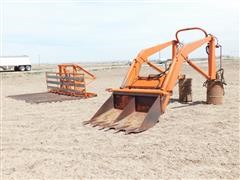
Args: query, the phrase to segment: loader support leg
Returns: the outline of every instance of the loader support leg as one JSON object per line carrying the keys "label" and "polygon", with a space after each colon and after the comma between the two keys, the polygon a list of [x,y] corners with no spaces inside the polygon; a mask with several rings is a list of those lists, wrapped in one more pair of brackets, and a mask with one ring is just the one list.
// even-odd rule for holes
{"label": "loader support leg", "polygon": [[208,67],[208,72],[211,80],[216,79],[216,68],[215,53],[215,42],[214,37],[209,43],[209,50],[208,54],[209,52]]}

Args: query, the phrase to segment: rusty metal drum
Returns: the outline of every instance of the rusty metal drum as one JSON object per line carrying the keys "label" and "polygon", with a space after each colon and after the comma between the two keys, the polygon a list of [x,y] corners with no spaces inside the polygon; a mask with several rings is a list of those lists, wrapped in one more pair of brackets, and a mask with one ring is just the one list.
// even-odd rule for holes
{"label": "rusty metal drum", "polygon": [[193,102],[192,101],[192,79],[190,78],[184,78],[186,77],[179,79],[179,101],[183,103]]}
{"label": "rusty metal drum", "polygon": [[223,83],[221,81],[211,80],[213,81],[208,81],[207,84],[207,104],[211,104],[218,105],[223,104],[224,90]]}

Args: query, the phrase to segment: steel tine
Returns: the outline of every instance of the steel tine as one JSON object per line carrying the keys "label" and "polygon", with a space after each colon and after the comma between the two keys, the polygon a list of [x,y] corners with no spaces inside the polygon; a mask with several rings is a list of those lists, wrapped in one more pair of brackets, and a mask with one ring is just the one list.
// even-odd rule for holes
{"label": "steel tine", "polygon": [[100,122],[93,122],[91,123],[92,127],[94,127],[98,126]]}
{"label": "steel tine", "polygon": [[121,125],[115,126],[114,129],[117,130],[125,130],[125,128],[127,128],[131,125],[127,124],[123,124]]}
{"label": "steel tine", "polygon": [[97,125],[100,126],[102,130],[103,129],[108,128],[108,125],[106,125],[111,123],[109,123],[102,122]]}
{"label": "steel tine", "polygon": [[91,124],[93,128],[94,127],[100,126],[100,124],[101,123],[97,122],[93,124]]}
{"label": "steel tine", "polygon": [[104,127],[108,126],[114,123],[114,120],[110,119],[104,121],[102,121],[100,125]]}
{"label": "steel tine", "polygon": [[123,130],[116,130],[115,129],[114,134],[116,134],[122,131]]}
{"label": "steel tine", "polygon": [[120,126],[124,124],[125,123],[118,122],[116,123],[115,123],[108,127],[114,129],[115,129],[115,128]]}
{"label": "steel tine", "polygon": [[83,121],[83,125],[85,125],[90,124],[90,120],[88,121]]}
{"label": "steel tine", "polygon": [[127,128],[126,130],[125,128],[125,133],[126,135],[131,133],[138,132],[135,130],[138,130],[138,128]]}
{"label": "steel tine", "polygon": [[120,124],[119,122],[115,123],[114,123],[108,126],[108,128],[112,129],[116,126]]}
{"label": "steel tine", "polygon": [[102,121],[97,121],[91,124],[95,126],[93,127],[98,126],[102,126],[100,125],[104,122]]}
{"label": "steel tine", "polygon": [[99,125],[105,122],[105,120],[97,119],[93,119],[95,120],[90,123],[93,125]]}
{"label": "steel tine", "polygon": [[103,130],[106,132],[111,130],[111,128],[104,128]]}
{"label": "steel tine", "polygon": [[102,127],[107,128],[108,128],[112,125],[114,124],[112,123],[105,123],[101,124]]}
{"label": "steel tine", "polygon": [[98,120],[94,118],[95,119],[93,119],[86,121],[83,122],[84,125],[88,124],[92,124],[93,123]]}
{"label": "steel tine", "polygon": [[97,130],[102,130],[106,128],[103,127],[101,127]]}

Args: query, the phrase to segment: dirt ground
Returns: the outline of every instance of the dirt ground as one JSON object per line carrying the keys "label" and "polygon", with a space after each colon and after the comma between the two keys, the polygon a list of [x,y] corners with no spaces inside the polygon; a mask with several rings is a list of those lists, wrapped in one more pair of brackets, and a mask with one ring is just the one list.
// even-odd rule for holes
{"label": "dirt ground", "polygon": [[[111,94],[104,90],[109,87],[119,87],[127,71],[125,67],[100,69],[93,71],[97,77],[96,81],[89,85],[89,91],[96,92],[99,96],[94,98],[50,103],[32,104],[10,98],[6,96],[28,93],[42,92],[46,91],[45,77],[44,70],[27,73],[13,72],[1,73],[2,96],[1,117],[2,122],[1,141],[1,165],[2,179],[63,179],[96,178],[161,178],[165,179],[176,178],[208,179],[213,178],[240,179],[239,144],[240,137],[239,132],[239,61],[224,61],[225,77],[227,83],[223,105],[205,105],[206,95],[206,90],[203,86],[204,78],[189,67],[185,66],[183,71],[186,72],[187,76],[193,78],[193,104],[182,104],[177,101],[172,101],[169,105],[165,114],[160,117],[159,123],[147,131],[137,134],[124,135],[124,133],[115,133],[111,130],[106,132],[89,126],[84,126],[82,122],[90,119],[97,110]],[[176,87],[172,98],[176,100],[178,96],[178,88]],[[206,68],[206,64],[200,63],[202,68]]]}

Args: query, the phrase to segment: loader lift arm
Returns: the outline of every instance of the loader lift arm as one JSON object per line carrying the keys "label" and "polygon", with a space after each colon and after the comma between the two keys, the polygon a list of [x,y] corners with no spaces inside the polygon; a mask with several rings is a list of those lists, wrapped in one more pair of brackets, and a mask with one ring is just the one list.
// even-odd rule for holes
{"label": "loader lift arm", "polygon": [[[111,97],[109,98],[90,120],[85,122],[85,124],[91,124],[94,126],[99,126],[103,128],[112,128],[116,130],[122,130],[128,133],[142,132],[154,126],[158,121],[160,115],[165,112],[167,106],[174,87],[178,79],[183,64],[185,61],[208,80],[216,80],[216,66],[215,51],[216,45],[214,36],[206,33],[203,29],[194,27],[194,28],[181,29],[175,33],[176,39],[171,41],[142,50],[133,61],[123,82],[120,88],[116,89],[109,89],[112,93]],[[172,61],[170,67],[166,70],[163,69],[148,61],[148,57],[170,46],[172,46]],[[203,45],[207,44],[209,50],[208,53],[208,71],[207,73],[200,68],[198,66],[188,59],[188,55]],[[205,37],[201,39],[185,45],[182,45],[179,40],[178,35],[181,32],[190,30],[199,30],[204,33]],[[139,75],[141,67],[143,63],[146,63],[162,75],[154,77],[141,78]]]}
{"label": "loader lift arm", "polygon": [[[174,58],[176,51],[177,45],[176,41],[171,41],[167,42],[142,50],[133,61],[123,82],[121,86],[121,88],[125,88],[129,87],[130,88],[132,87],[134,82],[137,84],[139,83],[136,81],[139,80],[139,74],[142,66],[145,62],[147,64],[154,69],[159,72],[162,73],[165,71],[163,68],[159,67],[152,63],[153,62],[148,61],[148,57],[170,46],[172,46],[172,51],[173,57],[171,58]],[[145,81],[141,81],[139,84],[145,84],[149,82],[149,79]],[[146,86],[145,86],[142,88],[146,88]],[[154,87],[152,87],[150,88],[154,88]]]}

